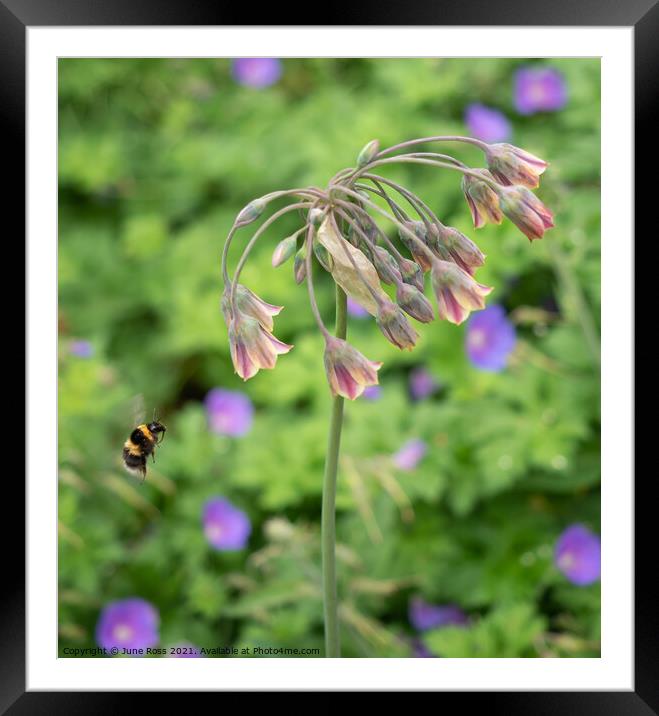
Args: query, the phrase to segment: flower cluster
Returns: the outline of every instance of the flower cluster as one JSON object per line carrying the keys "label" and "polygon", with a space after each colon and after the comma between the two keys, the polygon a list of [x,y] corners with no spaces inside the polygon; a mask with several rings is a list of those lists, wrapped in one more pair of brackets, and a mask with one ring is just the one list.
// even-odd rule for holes
{"label": "flower cluster", "polygon": [[[380,174],[378,168],[398,163],[421,164],[452,171],[462,175],[462,189],[476,229],[489,223],[500,224],[505,216],[531,240],[538,239],[554,225],[552,213],[533,192],[548,164],[543,159],[505,142],[488,144],[476,138],[449,136],[411,140],[382,150],[377,140],[370,141],[358,155],[355,167],[339,171],[324,188],[312,186],[270,193],[249,203],[237,216],[225,243],[222,264],[224,286],[221,307],[228,330],[231,354],[236,373],[246,381],[262,369],[274,368],[278,357],[294,347],[274,337],[274,318],[283,308],[266,302],[240,283],[240,274],[250,252],[267,228],[284,215],[295,211],[304,218],[299,229],[276,244],[272,258],[273,268],[292,262],[295,282],[307,284],[311,308],[325,342],[324,364],[332,394],[353,400],[378,383],[379,362],[370,360],[345,340],[345,334],[331,336],[322,319],[315,299],[314,270],[326,272],[347,297],[349,315],[362,318],[372,317],[385,338],[400,350],[412,350],[420,337],[412,322],[428,323],[437,318],[461,325],[473,311],[481,311],[492,288],[474,278],[486,258],[478,246],[458,229],[444,224],[427,204],[408,189]],[[442,141],[470,143],[483,151],[485,167],[470,167],[451,155],[416,151],[417,145]],[[271,202],[284,198],[290,202],[265,219],[247,243],[231,278],[228,269],[229,248],[238,230],[258,220]],[[435,310],[425,294],[425,274],[429,274],[436,303]],[[382,218],[390,224],[392,234],[379,225]]]}

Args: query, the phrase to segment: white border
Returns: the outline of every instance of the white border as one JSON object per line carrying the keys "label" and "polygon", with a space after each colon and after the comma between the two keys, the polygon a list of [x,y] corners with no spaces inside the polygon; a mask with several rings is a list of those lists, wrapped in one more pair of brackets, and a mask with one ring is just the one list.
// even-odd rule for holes
{"label": "white border", "polygon": [[[274,689],[627,690],[633,690],[632,412],[632,236],[633,28],[318,28],[181,28],[28,28],[28,358],[27,623],[27,689],[111,690],[116,689]],[[56,548],[56,430],[44,430],[44,425],[56,426],[56,381],[57,209],[57,56],[293,56],[297,56],[392,56],[476,56],[516,56],[520,57],[597,56],[602,57],[602,387],[602,549],[602,657],[598,659],[363,659],[339,660],[307,659],[57,659]]]}

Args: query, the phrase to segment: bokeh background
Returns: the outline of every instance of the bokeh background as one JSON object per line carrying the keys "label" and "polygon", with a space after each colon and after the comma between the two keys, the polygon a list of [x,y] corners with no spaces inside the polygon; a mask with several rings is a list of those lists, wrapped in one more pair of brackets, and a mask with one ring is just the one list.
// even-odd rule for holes
{"label": "bokeh background", "polygon": [[[414,352],[398,352],[354,306],[348,337],[367,357],[384,361],[379,388],[347,406],[338,499],[338,547],[343,651],[346,656],[533,657],[598,657],[600,633],[599,544],[599,246],[599,60],[313,59],[234,61],[223,59],[68,59],[59,61],[59,655],[99,645],[217,648],[321,649],[323,645],[319,568],[319,521],[323,460],[330,402],[322,364],[322,344],[308,307],[306,289],[294,283],[290,263],[273,270],[269,261],[274,244],[297,229],[296,217],[286,217],[266,234],[243,273],[243,282],[266,300],[286,307],[277,320],[276,335],[296,348],[246,384],[233,373],[221,309],[220,250],[235,215],[249,200],[276,189],[324,183],[375,137],[385,146],[418,136],[460,133],[517,144],[551,162],[538,194],[555,213],[556,228],[532,244],[509,222],[475,231],[455,173],[411,165],[387,168],[386,173],[415,191],[443,220],[476,239],[488,258],[477,278],[495,287],[486,310],[459,327],[440,321],[421,327],[422,338]],[[121,447],[132,427],[135,394],[168,426],[165,439],[144,485],[121,469]],[[334,287],[319,274],[316,285],[321,310],[331,325]],[[481,152],[466,145],[443,145],[464,161],[481,167]]]}

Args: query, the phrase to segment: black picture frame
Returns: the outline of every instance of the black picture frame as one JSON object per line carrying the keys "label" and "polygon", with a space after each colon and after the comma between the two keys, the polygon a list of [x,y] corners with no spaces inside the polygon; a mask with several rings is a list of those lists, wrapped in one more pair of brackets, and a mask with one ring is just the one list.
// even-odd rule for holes
{"label": "black picture frame", "polygon": [[[323,8],[323,25],[426,25],[633,26],[635,54],[635,225],[653,208],[656,181],[645,181],[641,173],[657,154],[653,107],[659,85],[659,5],[656,0],[628,0],[624,3],[595,0],[554,0],[550,3],[533,0],[467,0],[442,4],[424,0],[408,0],[404,3],[370,1]],[[4,191],[5,206],[18,207],[25,202],[26,30],[34,26],[155,25],[245,25],[244,19],[254,19],[254,8],[221,7],[220,3],[201,0],[116,0],[101,3],[88,0],[0,0],[0,106],[3,117],[3,139],[10,158],[4,175],[11,178]],[[655,504],[651,497],[655,478],[650,474],[635,484],[635,644],[634,691],[514,692],[440,692],[432,697],[441,699],[439,706],[454,698],[477,700],[491,713],[536,714],[659,715],[659,594],[654,566],[655,532],[651,514]],[[25,692],[25,567],[19,553],[12,566],[4,562],[4,589],[0,590],[0,714],[114,714],[134,704],[138,708],[153,708],[153,694],[117,692]],[[5,534],[25,534],[23,519],[25,503],[25,487],[16,479],[4,482],[5,518],[17,523],[5,528]],[[258,10],[259,25],[314,24],[303,13],[294,20],[282,17],[283,8],[277,6]],[[25,230],[24,216],[19,210],[15,237]],[[165,694],[171,708],[178,695]],[[220,704],[226,709],[226,694]]]}

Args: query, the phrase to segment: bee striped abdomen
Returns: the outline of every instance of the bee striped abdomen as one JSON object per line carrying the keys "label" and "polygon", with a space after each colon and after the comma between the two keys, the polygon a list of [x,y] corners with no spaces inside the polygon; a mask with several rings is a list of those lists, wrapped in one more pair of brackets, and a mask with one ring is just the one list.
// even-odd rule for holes
{"label": "bee striped abdomen", "polygon": [[158,435],[164,435],[165,427],[161,424],[155,421],[149,425],[143,424],[136,427],[131,433],[123,448],[123,459],[125,467],[129,472],[142,474],[143,479],[146,475],[146,469],[147,457],[154,454],[155,447],[158,443]]}

